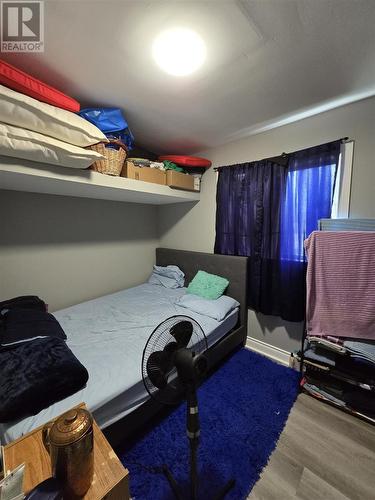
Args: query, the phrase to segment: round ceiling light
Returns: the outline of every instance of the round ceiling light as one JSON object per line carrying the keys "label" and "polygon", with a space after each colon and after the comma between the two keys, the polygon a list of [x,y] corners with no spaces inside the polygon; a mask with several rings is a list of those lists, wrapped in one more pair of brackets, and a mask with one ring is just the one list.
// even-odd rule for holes
{"label": "round ceiling light", "polygon": [[184,76],[190,74],[198,69],[204,62],[206,55],[206,47],[204,42],[200,36],[195,32],[186,28],[175,28],[163,32],[158,35],[154,41],[152,48],[153,57],[158,65],[167,73],[176,76]]}

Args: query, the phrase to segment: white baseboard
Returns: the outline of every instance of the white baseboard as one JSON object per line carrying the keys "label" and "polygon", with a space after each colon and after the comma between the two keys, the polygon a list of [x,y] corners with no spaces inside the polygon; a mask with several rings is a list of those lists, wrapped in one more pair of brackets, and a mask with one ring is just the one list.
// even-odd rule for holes
{"label": "white baseboard", "polygon": [[247,336],[246,347],[267,357],[285,366],[289,366],[290,353],[289,352],[256,339]]}

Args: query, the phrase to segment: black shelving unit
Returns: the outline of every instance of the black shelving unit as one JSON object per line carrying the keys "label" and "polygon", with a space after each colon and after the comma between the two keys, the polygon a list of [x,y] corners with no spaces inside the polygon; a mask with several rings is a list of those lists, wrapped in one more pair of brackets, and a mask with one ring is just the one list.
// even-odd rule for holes
{"label": "black shelving unit", "polygon": [[[306,359],[306,353],[311,346],[311,342],[307,335],[306,322],[304,323],[301,350],[297,355],[297,359],[300,364],[301,375],[304,382],[301,386],[301,390],[312,396],[369,422],[375,425],[375,415],[371,413],[357,409],[355,404],[346,404],[340,401],[339,397],[333,398],[336,386],[339,393],[339,387],[345,388],[357,394],[361,391],[363,396],[375,399],[375,361],[373,367],[357,373],[355,370],[346,372],[341,369],[337,369],[336,363],[345,360],[343,364],[350,368],[351,362],[350,358],[351,353],[342,347],[341,354],[339,345],[336,349],[336,353],[322,344],[314,341],[315,352],[330,356],[335,360],[330,368],[329,365],[310,358]],[[326,231],[375,231],[375,220],[371,219],[323,219],[319,221],[319,230]],[[324,391],[328,386],[331,388],[330,392]],[[319,388],[319,391],[314,390],[314,385]],[[375,341],[375,331],[374,333],[374,343]]]}

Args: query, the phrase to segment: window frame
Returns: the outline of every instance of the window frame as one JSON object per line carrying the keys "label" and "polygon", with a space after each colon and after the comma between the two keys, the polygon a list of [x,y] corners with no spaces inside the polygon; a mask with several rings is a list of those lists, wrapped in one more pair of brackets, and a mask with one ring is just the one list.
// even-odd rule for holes
{"label": "window frame", "polygon": [[342,143],[340,148],[340,152],[338,168],[334,193],[331,214],[331,219],[336,219],[349,218],[350,212],[351,188],[354,151],[354,140],[350,140]]}

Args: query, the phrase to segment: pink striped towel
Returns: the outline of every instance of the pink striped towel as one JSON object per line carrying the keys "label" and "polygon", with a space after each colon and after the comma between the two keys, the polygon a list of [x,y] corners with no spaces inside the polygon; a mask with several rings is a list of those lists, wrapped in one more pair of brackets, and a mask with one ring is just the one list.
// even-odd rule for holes
{"label": "pink striped towel", "polygon": [[314,231],[305,241],[305,248],[308,256],[307,279],[307,304],[306,315],[308,335],[323,336],[355,337],[365,339],[375,339],[375,232],[344,232]]}

